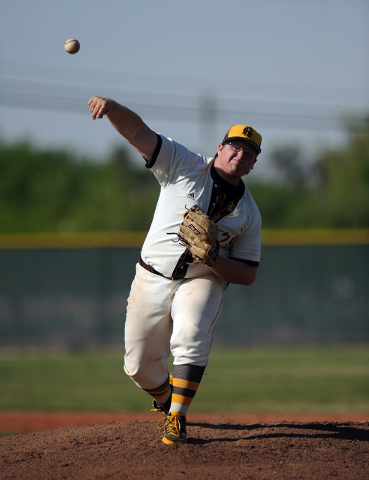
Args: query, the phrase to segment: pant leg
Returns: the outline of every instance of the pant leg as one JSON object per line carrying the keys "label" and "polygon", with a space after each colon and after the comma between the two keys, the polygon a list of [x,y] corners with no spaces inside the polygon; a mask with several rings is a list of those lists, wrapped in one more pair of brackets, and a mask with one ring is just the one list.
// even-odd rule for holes
{"label": "pant leg", "polygon": [[226,283],[215,275],[206,275],[182,281],[174,296],[172,304],[173,331],[171,339],[171,349],[174,359],[174,365],[189,365],[206,366],[211,348],[212,340],[211,332],[219,316],[220,312]]}
{"label": "pant leg", "polygon": [[153,389],[163,384],[168,378],[167,360],[170,355],[170,339],[172,331],[171,304],[172,298],[171,281],[147,271],[137,263],[135,278],[133,282],[128,300],[125,328],[125,361],[124,370],[140,388]]}

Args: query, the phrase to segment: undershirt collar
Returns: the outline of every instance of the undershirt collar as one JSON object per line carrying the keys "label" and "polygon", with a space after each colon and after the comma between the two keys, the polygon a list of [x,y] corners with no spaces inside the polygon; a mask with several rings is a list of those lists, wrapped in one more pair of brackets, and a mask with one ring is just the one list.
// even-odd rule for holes
{"label": "undershirt collar", "polygon": [[241,198],[243,195],[245,190],[245,186],[244,182],[240,179],[239,184],[235,186],[231,184],[222,178],[215,169],[214,164],[212,164],[211,169],[211,175],[214,183],[218,185],[223,192],[228,196],[235,198]]}

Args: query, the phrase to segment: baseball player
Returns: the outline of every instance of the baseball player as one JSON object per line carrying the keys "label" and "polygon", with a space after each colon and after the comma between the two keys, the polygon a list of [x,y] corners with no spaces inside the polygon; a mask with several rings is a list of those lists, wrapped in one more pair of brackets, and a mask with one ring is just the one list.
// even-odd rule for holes
{"label": "baseball player", "polygon": [[[125,328],[125,371],[135,383],[152,397],[153,411],[163,412],[164,416],[158,427],[163,429],[163,443],[180,445],[186,443],[186,415],[201,381],[208,360],[212,342],[212,331],[220,313],[225,288],[230,283],[250,285],[255,281],[260,259],[261,231],[261,216],[254,200],[241,178],[252,170],[260,152],[261,136],[249,125],[233,125],[219,145],[215,157],[206,157],[192,152],[182,145],[151,130],[136,113],[112,100],[95,96],[88,101],[93,120],[107,117],[113,126],[145,159],[146,166],[155,176],[161,188],[152,223],[142,248],[128,300]],[[173,354],[173,371],[171,377],[168,372],[167,359]]]}

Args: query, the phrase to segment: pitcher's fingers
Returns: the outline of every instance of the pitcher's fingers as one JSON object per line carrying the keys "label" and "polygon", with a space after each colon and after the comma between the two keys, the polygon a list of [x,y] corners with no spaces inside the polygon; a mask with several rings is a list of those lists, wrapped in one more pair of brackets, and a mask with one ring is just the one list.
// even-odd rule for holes
{"label": "pitcher's fingers", "polygon": [[92,114],[92,119],[94,120],[98,111],[99,97],[93,96],[88,102],[89,108],[90,106],[90,111]]}
{"label": "pitcher's fingers", "polygon": [[88,101],[88,105],[90,106],[91,113],[98,102],[100,98],[101,97],[95,96],[94,96]]}
{"label": "pitcher's fingers", "polygon": [[100,102],[96,102],[91,104],[92,118],[93,120],[104,117],[103,116],[103,110],[104,106]]}
{"label": "pitcher's fingers", "polygon": [[106,104],[104,101],[104,103],[99,105],[99,108],[97,113],[96,118],[103,118],[103,117],[105,114],[107,109],[106,108]]}
{"label": "pitcher's fingers", "polygon": [[91,105],[91,108],[90,108],[92,115],[92,120],[95,120],[97,117],[97,115],[99,107],[96,105]]}

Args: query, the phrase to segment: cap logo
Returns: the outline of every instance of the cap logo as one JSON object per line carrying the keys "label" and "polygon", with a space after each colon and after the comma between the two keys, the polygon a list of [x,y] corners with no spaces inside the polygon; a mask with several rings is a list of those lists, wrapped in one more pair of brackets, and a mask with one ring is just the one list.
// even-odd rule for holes
{"label": "cap logo", "polygon": [[251,138],[253,134],[253,130],[250,126],[246,126],[248,127],[245,127],[243,131],[243,135],[248,136],[246,137]]}

